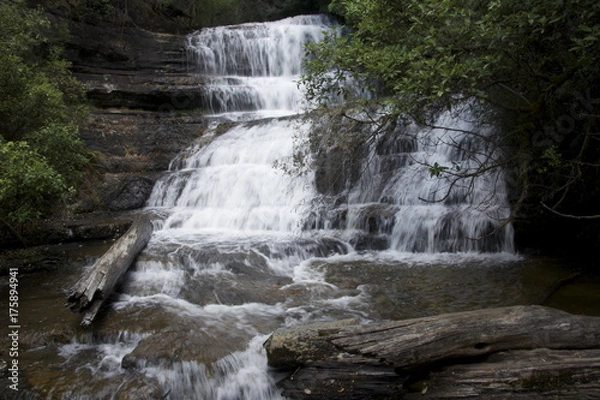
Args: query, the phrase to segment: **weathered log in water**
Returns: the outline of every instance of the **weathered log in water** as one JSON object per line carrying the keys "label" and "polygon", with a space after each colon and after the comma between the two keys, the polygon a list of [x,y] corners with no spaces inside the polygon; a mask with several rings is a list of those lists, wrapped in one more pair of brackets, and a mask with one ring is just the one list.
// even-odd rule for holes
{"label": "weathered log in water", "polygon": [[293,327],[276,331],[265,344],[270,364],[275,367],[292,368],[293,373],[279,383],[288,398],[326,398],[330,399],[375,398],[501,398],[542,398],[553,395],[562,398],[600,398],[600,331],[600,318],[574,315],[543,306],[518,306],[465,312],[391,322],[362,325],[355,324],[303,326],[295,336]]}
{"label": "weathered log in water", "polygon": [[413,391],[402,396],[406,399],[463,399],[467,398],[488,399],[513,399],[542,400],[548,399],[575,400],[600,398],[600,349],[576,350],[562,350],[536,349],[534,350],[519,350],[492,354],[481,362],[452,365],[432,373],[418,381],[413,380],[412,385],[406,385]]}
{"label": "weathered log in water", "polygon": [[137,256],[145,247],[150,239],[153,230],[151,221],[144,217],[136,220],[125,234],[114,243],[111,247],[77,283],[70,289],[67,304],[73,312],[85,312],[81,325],[85,327],[92,323],[101,307],[108,298],[125,273],[129,268]]}
{"label": "weathered log in water", "polygon": [[379,324],[365,325],[345,328],[332,337],[332,343],[349,352],[376,359],[381,359],[397,368],[406,368],[411,369],[450,359],[463,359],[467,357],[477,357],[505,350],[542,348],[561,349],[583,349],[600,347],[600,318],[570,314],[559,310],[541,306],[516,306],[456,313]]}

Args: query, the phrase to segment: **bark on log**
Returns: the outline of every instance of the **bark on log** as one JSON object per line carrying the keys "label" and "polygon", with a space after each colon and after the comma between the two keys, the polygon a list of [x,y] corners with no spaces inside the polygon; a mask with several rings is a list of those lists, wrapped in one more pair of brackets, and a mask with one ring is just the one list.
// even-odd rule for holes
{"label": "bark on log", "polygon": [[[294,335],[294,327],[276,331],[265,344],[270,365],[296,368],[293,374],[279,383],[284,390],[283,395],[290,398],[326,398],[330,399],[373,398],[452,398],[542,398],[557,395],[561,398],[600,398],[600,335],[600,318],[574,315],[543,306],[518,306],[465,312],[377,324],[330,326],[321,324],[312,329],[314,338],[309,336],[310,327],[302,327],[300,335]],[[307,345],[303,342],[316,340],[322,342],[319,346]]]}
{"label": "bark on log", "polygon": [[144,216],[136,220],[125,234],[114,243],[111,247],[94,265],[72,288],[68,296],[67,305],[75,312],[85,312],[81,325],[85,327],[91,324],[95,318],[103,303],[107,300],[114,289],[137,256],[145,247],[150,239],[153,230],[151,221]]}
{"label": "bark on log", "polygon": [[556,349],[575,349],[600,348],[600,318],[570,314],[562,311],[542,306],[516,306],[510,307],[463,312],[379,324],[365,325],[344,328],[337,334],[332,336],[332,343],[351,353],[382,360],[400,369],[411,369],[441,361],[471,357],[478,357],[505,350],[545,348]]}
{"label": "bark on log", "polygon": [[505,352],[490,355],[484,362],[453,365],[431,373],[418,383],[412,393],[403,394],[403,399],[492,399],[543,400],[547,399],[576,400],[600,398],[600,349],[584,350],[560,350],[536,349]]}
{"label": "bark on log", "polygon": [[600,350],[560,350],[536,349],[495,353],[479,362],[458,363],[437,369],[417,370],[398,374],[392,367],[351,364],[343,362],[312,362],[295,370],[293,374],[277,384],[283,390],[282,395],[289,399],[313,399],[343,400],[390,399],[423,400],[438,399],[543,400],[548,399],[575,400],[600,399]]}
{"label": "bark on log", "polygon": [[317,399],[338,400],[399,399],[403,391],[403,384],[406,378],[396,374],[392,367],[349,364],[338,362],[312,362],[299,368],[291,375],[277,384],[279,388],[283,389],[282,394],[286,399]]}

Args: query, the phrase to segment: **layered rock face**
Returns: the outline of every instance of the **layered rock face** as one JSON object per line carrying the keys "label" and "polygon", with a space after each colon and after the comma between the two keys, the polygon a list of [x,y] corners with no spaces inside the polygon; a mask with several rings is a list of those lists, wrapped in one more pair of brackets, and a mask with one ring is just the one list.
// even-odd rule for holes
{"label": "layered rock face", "polygon": [[198,82],[188,71],[184,36],[149,32],[141,29],[119,28],[109,25],[92,25],[68,20],[70,38],[66,46],[66,56],[72,63],[73,73],[85,86],[90,105],[90,112],[86,122],[80,130],[81,137],[94,155],[93,169],[67,220],[52,222],[43,235],[38,235],[41,242],[97,239],[122,233],[131,220],[130,212],[144,207],[156,180],[167,169],[171,160],[183,149],[205,133],[206,123],[197,102]]}

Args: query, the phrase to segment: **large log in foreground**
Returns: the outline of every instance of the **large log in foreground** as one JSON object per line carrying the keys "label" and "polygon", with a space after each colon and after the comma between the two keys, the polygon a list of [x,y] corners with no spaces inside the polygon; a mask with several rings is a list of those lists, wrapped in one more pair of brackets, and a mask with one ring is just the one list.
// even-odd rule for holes
{"label": "large log in foreground", "polygon": [[477,357],[504,350],[544,348],[557,349],[583,349],[600,347],[600,318],[570,314],[559,310],[541,306],[516,306],[507,308],[488,309],[450,314],[378,324],[348,327],[332,337],[332,343],[351,353],[361,354],[371,358],[382,359],[396,368],[405,368],[410,369],[449,359],[463,359],[467,357]]}
{"label": "large log in foreground", "polygon": [[72,288],[68,296],[67,304],[73,312],[85,312],[81,325],[85,327],[92,323],[101,307],[108,298],[125,273],[129,268],[137,256],[145,247],[150,239],[153,230],[151,221],[144,216],[134,221],[128,231],[114,243],[111,247]]}
{"label": "large log in foreground", "polygon": [[302,327],[298,335],[294,335],[294,328],[283,329],[275,332],[265,345],[270,363],[273,367],[290,368],[295,372],[279,383],[288,398],[368,399],[403,398],[543,398],[549,396],[564,398],[600,398],[600,343],[600,318],[574,315],[543,306],[518,306],[465,312],[391,322],[361,325],[316,325],[311,334],[311,326]]}

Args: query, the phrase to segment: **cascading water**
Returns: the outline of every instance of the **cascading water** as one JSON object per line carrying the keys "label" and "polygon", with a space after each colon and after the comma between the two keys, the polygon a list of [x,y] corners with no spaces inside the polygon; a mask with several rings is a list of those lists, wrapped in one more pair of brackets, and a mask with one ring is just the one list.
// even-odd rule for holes
{"label": "cascading water", "polygon": [[[228,133],[216,138],[208,145],[185,160],[181,169],[157,185],[150,199],[150,207],[161,207],[174,210],[165,222],[164,229],[177,229],[191,231],[210,228],[224,230],[238,229],[243,230],[259,230],[291,232],[300,228],[305,202],[314,195],[309,174],[300,178],[293,177],[280,169],[274,168],[275,163],[293,153],[293,135],[297,124],[292,120],[269,120],[232,128]],[[308,129],[307,125],[298,128],[304,132]]]}
{"label": "cascading water", "polygon": [[[98,379],[102,384],[117,374],[123,378],[113,392],[130,391],[119,399],[151,395],[171,399],[281,399],[267,366],[262,342],[274,328],[304,322],[352,317],[360,321],[407,317],[409,308],[403,305],[394,271],[435,263],[457,265],[489,259],[477,254],[458,254],[467,251],[511,251],[510,228],[502,230],[501,239],[479,249],[471,239],[496,226],[489,212],[503,218],[506,214],[501,176],[491,177],[462,199],[429,204],[420,200],[440,190],[421,163],[464,161],[449,148],[424,144],[420,140],[374,152],[360,180],[346,195],[345,209],[331,208],[323,213],[344,213],[344,224],[336,224],[321,215],[307,224],[318,195],[313,171],[295,176],[276,166],[293,158],[295,140],[305,137],[312,125],[293,115],[301,111],[301,91],[295,82],[299,74],[304,43],[319,40],[330,22],[323,16],[303,16],[275,22],[206,29],[188,37],[188,49],[196,63],[206,108],[215,114],[209,144],[192,147],[174,161],[170,172],[155,185],[147,210],[160,216],[150,243],[139,258],[105,321],[130,328],[124,336],[132,339],[120,347],[112,341],[87,344],[71,343],[63,351],[66,365],[76,365],[77,349],[83,348],[122,366]],[[352,246],[357,230],[386,237],[390,252],[356,253]],[[225,119],[237,121],[231,128],[219,129],[217,125]],[[422,132],[418,138],[444,136],[441,129],[433,134]],[[345,284],[338,276],[346,272],[352,273]],[[87,365],[89,370],[105,373],[98,365]],[[496,187],[493,201],[487,198],[490,187]],[[486,210],[474,210],[475,204],[487,204]],[[417,314],[428,312],[414,305],[411,309]],[[370,273],[354,273],[360,269]]]}
{"label": "cascading water", "polygon": [[204,80],[202,97],[204,106],[213,113],[224,112],[255,111],[260,110],[262,114],[269,116],[296,113],[301,110],[302,96],[298,89],[296,81],[301,71],[301,63],[304,53],[303,44],[322,40],[323,31],[329,23],[328,19],[319,15],[306,15],[271,23],[251,24],[205,29],[188,37],[188,49],[197,66],[197,72]]}
{"label": "cascading water", "polygon": [[[395,251],[427,253],[480,251],[487,252],[514,252],[512,226],[502,224],[510,215],[507,192],[502,171],[497,168],[483,174],[477,172],[494,163],[498,155],[490,148],[493,142],[486,131],[469,120],[469,112],[454,110],[460,117],[443,114],[433,128],[419,128],[412,126],[400,126],[395,135],[384,136],[374,142],[362,165],[360,177],[345,194],[348,200],[340,206],[328,209],[318,217],[321,221],[315,225],[332,226],[333,222],[325,215],[332,214],[337,225],[346,229],[350,235],[354,232],[367,232],[373,236],[385,237],[387,246]],[[438,176],[430,168],[436,165],[448,169],[451,174]],[[339,222],[339,215],[345,215],[343,222]],[[478,132],[474,136],[467,132]]]}

